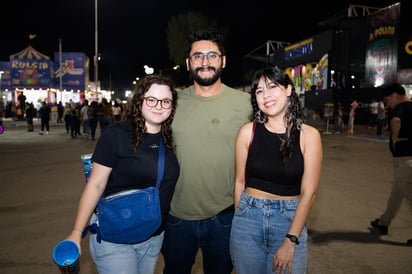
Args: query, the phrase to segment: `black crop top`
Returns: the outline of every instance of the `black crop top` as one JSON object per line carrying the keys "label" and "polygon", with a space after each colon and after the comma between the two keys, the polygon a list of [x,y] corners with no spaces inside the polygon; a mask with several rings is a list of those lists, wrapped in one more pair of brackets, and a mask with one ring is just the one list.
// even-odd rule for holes
{"label": "black crop top", "polygon": [[302,153],[300,147],[300,131],[296,132],[293,142],[293,152],[291,157],[285,166],[280,149],[282,134],[279,135],[268,131],[264,125],[256,122],[256,127],[252,142],[250,146],[246,166],[246,187],[251,187],[277,195],[284,196],[293,196],[300,195],[301,185],[301,181],[304,169],[304,162]]}

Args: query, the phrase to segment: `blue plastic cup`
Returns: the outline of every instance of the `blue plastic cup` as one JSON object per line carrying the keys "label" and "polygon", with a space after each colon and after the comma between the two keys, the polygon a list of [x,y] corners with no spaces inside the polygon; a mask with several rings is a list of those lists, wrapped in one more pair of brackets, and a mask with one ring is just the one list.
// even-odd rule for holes
{"label": "blue plastic cup", "polygon": [[92,171],[92,153],[88,154],[80,155],[83,162],[83,167],[85,175],[86,181],[87,182],[89,178]]}
{"label": "blue plastic cup", "polygon": [[55,263],[58,267],[61,273],[76,274],[80,273],[80,260],[79,262],[80,253],[78,248],[75,242],[68,240],[64,240],[55,245],[53,252],[53,259]]}

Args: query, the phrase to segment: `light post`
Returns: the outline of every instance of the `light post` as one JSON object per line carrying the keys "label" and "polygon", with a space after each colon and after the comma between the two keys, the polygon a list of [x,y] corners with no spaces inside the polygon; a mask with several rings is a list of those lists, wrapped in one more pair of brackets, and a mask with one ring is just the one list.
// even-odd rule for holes
{"label": "light post", "polygon": [[95,0],[95,46],[94,65],[94,73],[95,89],[96,93],[95,95],[97,98],[98,92],[98,0]]}
{"label": "light post", "polygon": [[0,94],[1,98],[0,98],[1,100],[0,101],[3,102],[3,98],[2,83],[2,74],[5,72],[1,70],[0,71]]}
{"label": "light post", "polygon": [[0,102],[0,135],[4,130],[2,123],[3,121],[3,111],[5,106],[4,97],[3,99],[2,82],[2,75],[4,72],[5,71],[0,70],[0,97],[1,95]]}

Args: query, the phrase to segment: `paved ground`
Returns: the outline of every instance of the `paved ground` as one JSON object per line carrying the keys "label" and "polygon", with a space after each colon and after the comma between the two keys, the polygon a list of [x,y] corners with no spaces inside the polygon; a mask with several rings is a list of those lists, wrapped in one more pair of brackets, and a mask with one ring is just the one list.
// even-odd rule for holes
{"label": "paved ground", "polygon": [[[391,185],[393,170],[385,136],[381,138],[376,138],[373,131],[357,125],[354,135],[323,133],[324,163],[318,196],[308,221],[309,235],[309,274],[331,274],[350,273],[375,274],[386,273],[397,274],[412,273],[412,247],[405,244],[406,239],[412,238],[412,208],[404,202],[389,231],[389,235],[380,237],[371,232],[368,228],[370,220],[378,216],[384,208]],[[50,135],[44,136],[38,134],[38,124],[35,132],[27,132],[24,122],[4,121],[5,131],[0,136],[0,187],[1,191],[0,208],[0,273],[5,274],[29,273],[34,274],[60,273],[52,260],[51,254],[54,245],[65,237],[71,228],[78,200],[85,182],[80,155],[92,152],[95,142],[88,140],[70,138],[61,124],[52,124]],[[88,274],[97,274],[89,255],[87,239],[82,242],[81,273]],[[192,272],[202,274],[200,254]],[[160,257],[156,274],[160,274],[163,262]]]}

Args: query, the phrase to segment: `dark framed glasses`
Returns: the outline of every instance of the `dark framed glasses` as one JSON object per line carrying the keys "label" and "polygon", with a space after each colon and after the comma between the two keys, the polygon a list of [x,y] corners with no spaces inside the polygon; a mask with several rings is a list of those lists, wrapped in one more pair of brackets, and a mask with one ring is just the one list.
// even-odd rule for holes
{"label": "dark framed glasses", "polygon": [[173,101],[170,99],[158,99],[154,97],[150,96],[148,97],[144,97],[145,102],[148,107],[156,107],[160,101],[160,103],[162,108],[166,109],[170,109],[172,106]]}
{"label": "dark framed glasses", "polygon": [[202,63],[205,57],[206,57],[209,63],[213,64],[218,62],[222,55],[221,55],[216,52],[209,52],[205,53],[199,52],[197,52],[192,55],[189,58],[192,63],[198,65]]}

